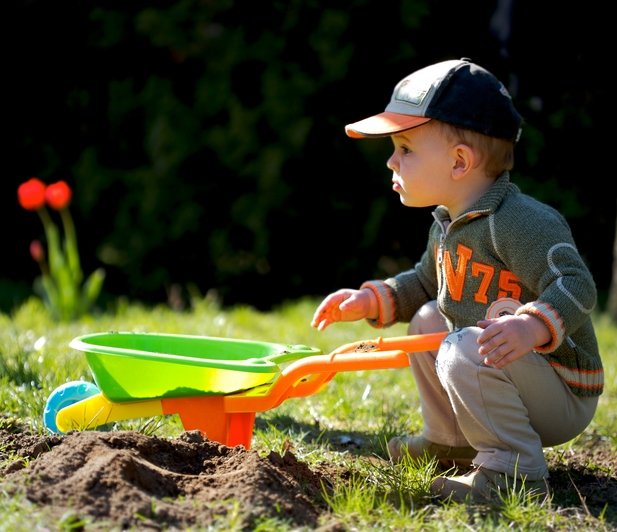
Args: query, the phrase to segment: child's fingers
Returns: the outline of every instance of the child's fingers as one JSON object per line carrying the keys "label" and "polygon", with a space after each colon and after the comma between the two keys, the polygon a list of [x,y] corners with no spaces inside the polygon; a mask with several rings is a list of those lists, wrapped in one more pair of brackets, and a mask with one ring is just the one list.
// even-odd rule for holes
{"label": "child's fingers", "polygon": [[317,328],[318,330],[322,330],[332,323],[340,320],[340,311],[338,308],[338,302],[332,302],[332,301],[325,305],[322,304],[317,310],[312,321],[312,326]]}

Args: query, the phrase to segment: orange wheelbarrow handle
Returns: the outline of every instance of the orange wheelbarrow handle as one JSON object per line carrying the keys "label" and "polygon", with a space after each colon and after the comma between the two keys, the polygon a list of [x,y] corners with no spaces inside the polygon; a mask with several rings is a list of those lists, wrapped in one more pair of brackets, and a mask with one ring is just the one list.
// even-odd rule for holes
{"label": "orange wheelbarrow handle", "polygon": [[225,410],[229,412],[265,411],[278,406],[287,398],[307,396],[319,392],[338,372],[347,371],[372,370],[401,368],[409,366],[409,353],[438,349],[447,332],[429,334],[413,335],[383,339],[365,340],[344,345],[327,355],[314,355],[297,360],[285,368],[275,382],[264,390],[263,395],[246,393],[225,396]]}

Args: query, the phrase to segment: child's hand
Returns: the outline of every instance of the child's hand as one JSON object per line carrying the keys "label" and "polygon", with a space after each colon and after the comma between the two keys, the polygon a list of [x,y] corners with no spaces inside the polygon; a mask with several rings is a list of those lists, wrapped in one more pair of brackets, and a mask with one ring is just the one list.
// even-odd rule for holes
{"label": "child's hand", "polygon": [[377,301],[372,291],[365,289],[361,290],[345,289],[341,289],[327,296],[317,308],[312,319],[311,326],[316,328],[321,331],[331,324],[340,321],[354,321],[366,318],[377,318]]}
{"label": "child's hand", "polygon": [[537,346],[543,345],[550,341],[550,332],[541,320],[528,314],[508,315],[492,319],[481,320],[476,324],[485,330],[478,336],[479,354],[485,356],[484,363],[497,368],[501,368],[527,354]]}

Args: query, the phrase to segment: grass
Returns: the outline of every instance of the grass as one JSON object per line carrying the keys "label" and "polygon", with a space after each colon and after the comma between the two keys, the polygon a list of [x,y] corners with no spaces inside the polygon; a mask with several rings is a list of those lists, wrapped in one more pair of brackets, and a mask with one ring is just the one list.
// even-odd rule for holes
{"label": "grass", "polygon": [[[339,373],[321,392],[306,397],[288,399],[276,408],[258,414],[253,435],[252,448],[264,453],[291,448],[298,459],[315,468],[324,464],[347,472],[324,493],[331,512],[329,517],[348,530],[572,530],[576,529],[617,530],[617,518],[604,513],[591,514],[573,491],[573,507],[564,508],[553,502],[541,502],[513,490],[507,494],[499,512],[452,503],[436,505],[428,496],[430,483],[436,472],[434,462],[393,464],[372,459],[376,456],[386,457],[385,444],[392,435],[421,431],[422,424],[418,394],[409,370],[376,370]],[[4,415],[26,420],[34,431],[44,433],[43,411],[48,395],[62,383],[81,379],[92,380],[84,355],[67,347],[73,337],[87,333],[110,331],[136,331],[204,335],[317,346],[325,353],[351,341],[406,334],[403,323],[381,332],[362,322],[338,324],[321,333],[310,327],[309,322],[317,301],[307,299],[283,304],[273,312],[263,313],[246,306],[223,310],[213,301],[205,298],[193,301],[189,311],[174,311],[165,306],[150,307],[122,302],[113,311],[85,317],[73,323],[53,322],[37,299],[30,299],[10,314],[0,314],[0,400]],[[584,435],[551,451],[558,458],[589,444],[588,433],[608,441],[617,455],[617,328],[605,315],[596,315],[594,320],[606,370],[606,390],[601,398],[597,414]],[[0,530],[71,529],[71,515],[64,524],[46,522],[45,511],[34,508],[27,500],[8,496],[0,490]],[[136,430],[161,437],[178,435],[183,427],[174,415],[155,419],[126,420],[119,423],[118,428]],[[586,468],[615,478],[616,471],[591,461]],[[264,521],[259,530],[285,530],[278,525]],[[0,448],[0,457],[5,462],[15,458],[3,454]],[[237,511],[231,511],[228,519],[237,519]]]}

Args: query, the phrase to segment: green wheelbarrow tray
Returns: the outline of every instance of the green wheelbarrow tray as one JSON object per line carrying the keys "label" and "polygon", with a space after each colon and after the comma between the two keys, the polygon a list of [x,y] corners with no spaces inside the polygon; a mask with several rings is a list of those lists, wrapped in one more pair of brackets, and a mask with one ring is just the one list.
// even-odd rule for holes
{"label": "green wheelbarrow tray", "polygon": [[[318,354],[319,350],[308,347],[224,339],[167,335],[141,335],[133,333],[113,333],[76,338],[72,346],[87,352],[95,363],[94,375],[99,387],[84,381],[70,381],[56,388],[48,398],[44,412],[45,426],[53,433],[65,433],[71,430],[87,430],[112,422],[143,417],[177,414],[185,430],[199,430],[211,440],[230,446],[241,445],[250,448],[256,413],[276,407],[289,398],[304,397],[321,391],[338,372],[349,371],[404,368],[410,365],[410,353],[437,350],[447,332],[401,337],[369,339],[343,345],[329,354]],[[212,393],[221,387],[220,383],[193,382],[192,386],[198,393],[180,396],[177,389],[187,390],[186,379],[195,381],[197,373],[206,379],[216,374],[228,380],[229,388],[236,387],[243,377],[254,377],[249,384],[254,384],[261,378],[275,380],[235,393]],[[271,373],[252,370],[275,365],[275,359],[282,367],[280,372]],[[110,392],[125,398],[131,392],[130,400],[114,400],[107,397]],[[185,375],[174,372],[183,364],[189,369]],[[233,369],[214,367],[220,365],[235,365]],[[139,399],[138,394],[157,397]],[[211,356],[215,346],[218,358]],[[159,348],[166,349],[165,353],[154,352]],[[237,371],[242,365],[250,371]],[[105,372],[100,371],[96,364],[104,366]],[[128,347],[131,337],[135,344]]]}
{"label": "green wheelbarrow tray", "polygon": [[286,364],[307,356],[321,354],[321,350],[307,346],[215,337],[152,333],[118,332],[108,332],[83,335],[73,339],[68,346],[84,353],[95,381],[104,397],[117,402],[170,397],[178,398],[205,395],[224,395],[238,392],[273,382]]}

